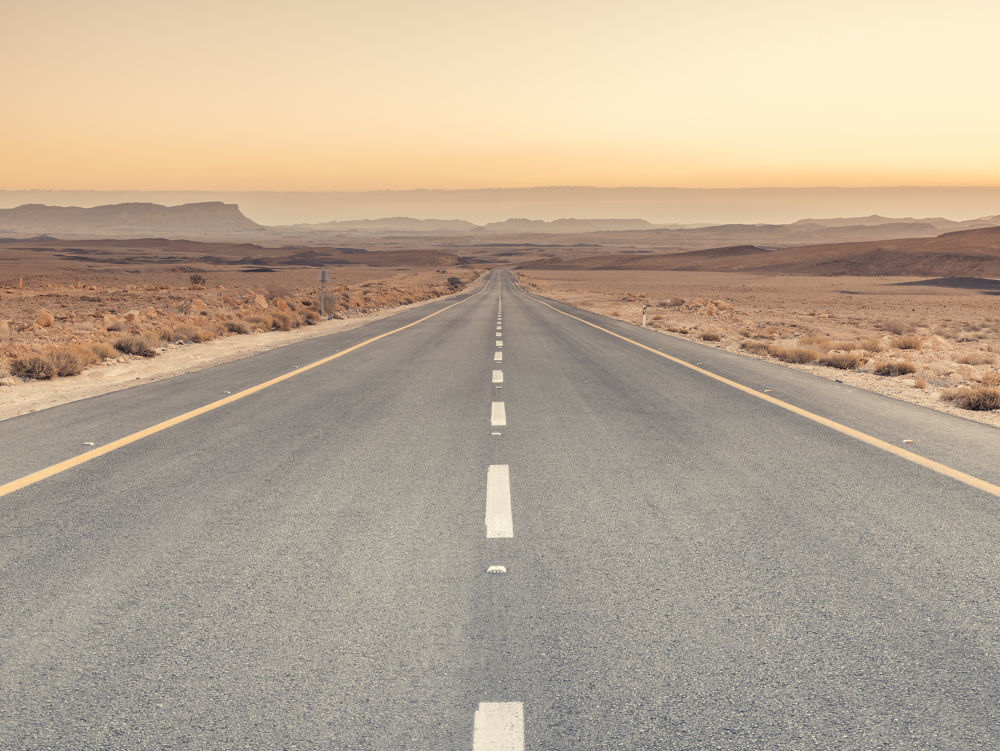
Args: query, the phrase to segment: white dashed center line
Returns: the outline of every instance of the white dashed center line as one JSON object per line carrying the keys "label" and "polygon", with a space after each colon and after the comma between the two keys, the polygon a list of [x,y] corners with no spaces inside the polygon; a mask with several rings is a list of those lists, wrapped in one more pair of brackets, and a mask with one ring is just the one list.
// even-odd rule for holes
{"label": "white dashed center line", "polygon": [[524,715],[522,702],[481,702],[474,716],[474,730],[473,747],[474,751],[524,751]]}
{"label": "white dashed center line", "polygon": [[499,339],[496,340],[496,345],[498,348],[502,348],[503,344],[503,341]]}
{"label": "white dashed center line", "polygon": [[503,374],[502,370],[493,370],[492,375],[492,383],[496,384],[499,383],[503,383]]}
{"label": "white dashed center line", "polygon": [[505,465],[490,465],[488,470],[487,487],[486,513],[485,518],[487,531],[486,538],[513,538],[513,532],[510,491],[509,466]]}
{"label": "white dashed center line", "polygon": [[502,360],[502,355],[503,353],[499,351],[498,350],[495,354],[494,359],[495,362],[501,362]]}
{"label": "white dashed center line", "polygon": [[506,426],[506,415],[504,402],[492,402],[491,411],[491,426]]}

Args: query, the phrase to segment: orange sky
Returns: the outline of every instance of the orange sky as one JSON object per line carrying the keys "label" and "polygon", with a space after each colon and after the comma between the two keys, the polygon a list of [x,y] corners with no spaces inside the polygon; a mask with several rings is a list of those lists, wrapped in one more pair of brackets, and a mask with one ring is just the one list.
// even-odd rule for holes
{"label": "orange sky", "polygon": [[0,128],[0,188],[347,190],[545,185],[655,185],[693,187],[844,185],[1000,185],[1000,59],[995,42],[1000,6],[995,0],[837,0],[615,0],[509,0],[499,3],[440,0],[240,0],[148,2],[136,0],[0,0],[0,75],[4,81]]}

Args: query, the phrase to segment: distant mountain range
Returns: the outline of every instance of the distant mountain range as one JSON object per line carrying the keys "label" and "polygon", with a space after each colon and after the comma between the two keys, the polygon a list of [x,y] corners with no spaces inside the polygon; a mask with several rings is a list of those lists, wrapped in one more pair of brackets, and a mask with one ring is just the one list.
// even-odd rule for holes
{"label": "distant mountain range", "polygon": [[597,242],[611,250],[635,246],[640,240],[644,248],[653,243],[663,251],[681,251],[728,246],[749,245],[774,247],[938,236],[943,233],[1000,226],[1000,214],[967,221],[954,221],[942,218],[893,218],[876,215],[850,218],[804,219],[788,224],[728,224],[704,226],[657,225],[643,219],[599,218],[565,218],[548,221],[518,217],[479,225],[461,219],[423,219],[404,217],[334,221],[311,224],[264,226],[246,217],[237,205],[217,201],[168,206],[150,203],[124,203],[85,208],[27,204],[11,209],[0,209],[0,237],[24,237],[47,235],[65,238],[126,238],[157,237],[179,239],[242,241],[270,244],[325,244],[352,237],[462,236],[464,243],[476,245],[476,236],[502,235],[504,244],[554,242],[547,237],[557,235],[561,244]]}
{"label": "distant mountain range", "polygon": [[128,203],[107,205],[88,208],[50,206],[38,204],[27,204],[10,209],[0,209],[0,234],[24,234],[38,233],[80,236],[122,237],[151,236],[176,237],[203,237],[257,231],[263,228],[242,214],[237,205],[218,202],[204,202],[169,207],[150,203]]}

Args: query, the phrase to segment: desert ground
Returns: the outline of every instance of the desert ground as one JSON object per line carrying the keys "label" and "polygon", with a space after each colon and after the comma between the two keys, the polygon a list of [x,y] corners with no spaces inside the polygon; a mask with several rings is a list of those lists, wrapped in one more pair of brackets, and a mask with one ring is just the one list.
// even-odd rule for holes
{"label": "desert ground", "polygon": [[[959,407],[964,392],[1000,385],[1000,292],[987,280],[954,280],[928,284],[926,278],[871,276],[813,276],[765,275],[731,272],[547,270],[531,269],[517,272],[522,284],[531,291],[603,314],[641,325],[641,308],[647,304],[647,325],[668,335],[683,337],[750,356],[764,358],[820,376],[1000,427],[1000,412]],[[876,369],[902,363],[902,375],[876,375]]]}
{"label": "desert ground", "polygon": [[[319,268],[326,267],[329,278],[323,312],[340,321],[358,319],[457,291],[491,267],[514,267],[526,288],[600,313],[639,323],[643,304],[648,305],[648,327],[776,363],[1000,427],[1000,233],[996,227],[944,234],[934,238],[770,248],[743,245],[686,252],[663,246],[663,232],[594,232],[569,236],[422,235],[343,236],[326,245],[283,244],[275,248],[253,243],[150,239],[0,240],[0,402],[31,410],[44,405],[41,393],[69,392],[66,376],[125,367],[141,372],[140,379],[170,375],[177,348],[184,348],[183,367],[214,362],[191,353],[210,350],[231,359],[335,323],[319,324]],[[727,241],[750,240],[731,227],[725,229]],[[135,365],[157,357],[160,364]]]}
{"label": "desert ground", "polygon": [[[294,249],[258,249],[248,265],[244,248],[211,247],[198,243],[169,243],[166,254],[154,241],[76,243],[72,249],[57,241],[31,244],[17,243],[0,247],[0,418],[239,357],[309,335],[329,332],[406,305],[434,299],[461,289],[479,275],[475,270],[436,265],[440,261],[454,263],[455,258],[432,253],[381,254],[371,264],[332,265],[327,270],[323,312],[320,316],[319,269],[285,262]],[[237,258],[227,258],[223,251],[231,251]]]}

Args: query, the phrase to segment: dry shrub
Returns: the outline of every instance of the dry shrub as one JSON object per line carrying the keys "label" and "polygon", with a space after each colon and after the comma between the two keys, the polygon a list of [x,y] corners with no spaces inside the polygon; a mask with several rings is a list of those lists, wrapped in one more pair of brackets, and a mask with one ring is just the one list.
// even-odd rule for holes
{"label": "dry shrub", "polygon": [[225,321],[225,327],[228,332],[238,334],[246,334],[250,333],[250,323],[241,320]]}
{"label": "dry shrub", "polygon": [[112,358],[116,356],[116,349],[107,342],[94,342],[89,344],[90,349],[98,360],[103,360]]}
{"label": "dry shrub", "polygon": [[302,321],[307,325],[314,325],[318,323],[320,319],[319,314],[314,310],[310,309],[302,312],[301,317]]}
{"label": "dry shrub", "polygon": [[272,326],[275,330],[286,331],[293,329],[293,325],[297,325],[297,320],[293,323],[292,317],[286,313],[279,311],[277,311],[271,315],[272,321]]}
{"label": "dry shrub", "polygon": [[673,333],[684,334],[689,334],[689,329],[685,327],[675,326],[667,326],[666,330]]}
{"label": "dry shrub", "polygon": [[159,341],[166,342],[173,341],[175,338],[173,330],[168,328],[163,328],[156,331],[154,335]]}
{"label": "dry shrub", "polygon": [[806,346],[813,346],[828,349],[833,348],[832,343],[829,337],[825,335],[811,335],[809,336],[802,337],[798,340],[800,344]]}
{"label": "dry shrub", "polygon": [[941,398],[946,401],[951,401],[962,409],[978,411],[990,411],[1000,409],[1000,388],[981,386],[980,387],[956,389],[948,389],[943,392]]}
{"label": "dry shrub", "polygon": [[765,342],[757,341],[745,341],[741,344],[741,348],[754,354],[761,355],[765,355],[769,354],[769,349],[770,345]]}
{"label": "dry shrub", "polygon": [[48,352],[45,357],[52,366],[57,376],[71,376],[80,374],[87,363],[83,357],[78,353],[68,348],[63,348]]}
{"label": "dry shrub", "polygon": [[864,359],[857,355],[848,353],[830,353],[822,358],[818,361],[820,365],[842,369],[856,369],[865,363]]}
{"label": "dry shrub", "polygon": [[894,362],[887,362],[878,366],[873,370],[874,374],[882,376],[897,376],[915,373],[916,369],[912,363],[907,361],[896,361]]}
{"label": "dry shrub", "polygon": [[125,336],[114,341],[113,345],[115,349],[126,354],[147,357],[152,357],[156,356],[157,352],[154,341],[146,337],[132,336]]}
{"label": "dry shrub", "polygon": [[842,340],[835,340],[830,343],[830,350],[839,350],[850,351],[860,349],[858,342]]}
{"label": "dry shrub", "polygon": [[983,386],[994,387],[1000,386],[1000,372],[990,371],[981,376],[980,382]]}
{"label": "dry shrub", "polygon": [[125,331],[127,328],[124,322],[116,320],[108,324],[106,328],[109,331],[113,331],[118,332]]}
{"label": "dry shrub", "polygon": [[737,333],[741,336],[749,338],[754,335],[752,330],[746,328],[742,328]]}
{"label": "dry shrub", "polygon": [[216,338],[214,333],[207,329],[197,326],[183,325],[176,327],[173,331],[173,340],[180,340],[185,342],[198,343],[210,341]]}
{"label": "dry shrub", "polygon": [[863,338],[858,343],[858,347],[866,351],[875,353],[880,352],[884,349],[883,348],[880,340],[875,338]]}
{"label": "dry shrub", "polygon": [[802,364],[816,361],[819,357],[819,353],[812,349],[801,347],[792,346],[770,345],[767,350],[770,355],[785,362]]}
{"label": "dry shrub", "polygon": [[976,352],[972,353],[966,354],[958,358],[957,362],[962,364],[975,365],[994,364],[994,359],[991,355],[984,353]]}
{"label": "dry shrub", "polygon": [[245,320],[250,324],[265,331],[272,329],[272,317],[268,314],[255,314],[253,315],[247,316]]}
{"label": "dry shrub", "polygon": [[721,341],[721,334],[714,331],[706,331],[701,334],[700,338],[705,341],[709,341],[716,342]]}
{"label": "dry shrub", "polygon": [[908,322],[896,319],[897,320],[889,320],[880,322],[879,325],[885,330],[896,335],[900,335],[912,332],[913,328],[911,324]]}
{"label": "dry shrub", "polygon": [[910,350],[920,350],[924,341],[919,337],[915,336],[899,336],[891,339],[889,343],[891,348]]}
{"label": "dry shrub", "polygon": [[914,380],[913,387],[917,389],[924,389],[928,386],[926,380],[922,377],[917,376]]}
{"label": "dry shrub", "polygon": [[29,357],[14,359],[10,365],[10,374],[17,377],[39,380],[45,380],[53,378],[57,373],[56,367],[48,358],[39,356],[29,356]]}

